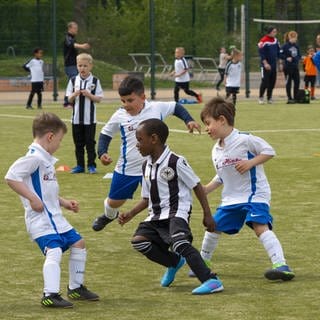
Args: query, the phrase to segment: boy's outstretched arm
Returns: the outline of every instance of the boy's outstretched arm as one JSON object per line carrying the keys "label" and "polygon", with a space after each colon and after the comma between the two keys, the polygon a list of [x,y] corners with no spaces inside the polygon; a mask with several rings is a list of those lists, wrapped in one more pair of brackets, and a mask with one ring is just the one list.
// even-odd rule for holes
{"label": "boy's outstretched arm", "polygon": [[204,191],[203,187],[199,182],[193,189],[197,198],[199,201],[203,210],[203,224],[207,229],[209,232],[213,232],[215,228],[214,220],[213,220],[207,197]]}
{"label": "boy's outstretched arm", "polygon": [[123,225],[128,222],[135,216],[142,211],[148,207],[149,200],[147,199],[149,198],[142,198],[130,211],[122,213],[119,214],[118,221],[120,225]]}
{"label": "boy's outstretched arm", "polygon": [[184,121],[187,126],[190,133],[194,133],[193,132],[195,128],[201,135],[201,127],[192,117],[189,113],[181,104],[177,103],[176,104],[175,109],[173,115]]}

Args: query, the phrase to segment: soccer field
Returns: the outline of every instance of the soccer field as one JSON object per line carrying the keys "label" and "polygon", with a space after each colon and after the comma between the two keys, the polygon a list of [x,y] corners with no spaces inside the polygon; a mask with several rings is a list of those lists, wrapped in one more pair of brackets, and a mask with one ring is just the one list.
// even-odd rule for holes
{"label": "soccer field", "polygon": [[[0,106],[0,171],[2,179],[0,209],[1,213],[0,236],[1,303],[0,319],[91,319],[142,320],[174,319],[189,320],[199,319],[240,320],[296,320],[318,319],[320,279],[319,221],[320,151],[320,103],[314,102],[309,105],[289,105],[279,102],[272,105],[258,105],[256,101],[240,101],[237,106],[236,128],[254,133],[268,141],[276,150],[277,156],[264,165],[272,190],[271,212],[274,217],[274,229],[283,246],[287,262],[297,275],[291,282],[270,282],[263,277],[264,271],[271,266],[265,250],[249,228],[244,227],[238,235],[232,236],[223,235],[213,259],[214,270],[223,282],[225,288],[223,292],[206,296],[192,296],[191,291],[200,284],[197,279],[188,277],[188,267],[181,268],[171,288],[161,288],[160,281],[164,268],[151,262],[131,248],[130,239],[137,225],[146,216],[145,211],[122,228],[115,221],[100,232],[94,232],[91,228],[92,220],[103,211],[103,201],[108,191],[110,180],[102,178],[108,172],[112,172],[119,153],[119,135],[113,139],[110,146],[110,153],[115,162],[107,168],[98,162],[98,175],[79,174],[74,176],[66,172],[57,172],[61,196],[80,200],[80,213],[64,212],[67,219],[84,237],[88,251],[86,274],[86,284],[89,289],[99,294],[101,298],[99,302],[75,302],[74,309],[62,310],[50,309],[41,307],[43,258],[37,246],[30,241],[25,229],[23,208],[17,195],[6,186],[3,178],[10,164],[25,153],[32,140],[31,123],[38,110],[25,110],[23,106]],[[214,176],[211,160],[211,149],[214,142],[205,134],[188,134],[182,122],[171,116],[166,122],[170,129],[169,144],[172,150],[185,156],[204,184]],[[55,156],[59,159],[58,165],[75,166],[75,160],[70,123],[68,122],[69,130]],[[200,248],[203,234],[202,217],[199,204],[195,200],[191,222],[195,247]],[[98,117],[97,138],[102,125],[116,109],[118,103],[98,105]],[[68,279],[68,251],[63,255],[61,279],[61,292],[65,298]],[[54,112],[66,120],[70,119],[71,110],[63,110],[60,105],[44,107],[45,111]],[[213,211],[219,203],[221,188],[208,196]],[[188,109],[198,122],[201,105],[187,105]],[[129,209],[140,197],[139,190],[132,201],[128,201],[123,209]]]}

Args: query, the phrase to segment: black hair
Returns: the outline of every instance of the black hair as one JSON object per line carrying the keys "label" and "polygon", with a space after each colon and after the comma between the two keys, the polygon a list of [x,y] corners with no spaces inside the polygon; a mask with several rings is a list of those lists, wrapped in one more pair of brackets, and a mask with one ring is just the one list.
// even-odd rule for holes
{"label": "black hair", "polygon": [[161,143],[165,144],[167,139],[169,135],[169,130],[167,125],[161,120],[155,118],[151,118],[143,121],[139,124],[139,128],[140,128],[149,136],[153,135],[154,134],[158,136]]}
{"label": "black hair", "polygon": [[144,93],[144,91],[145,91],[143,82],[139,79],[131,76],[127,76],[120,84],[119,89],[118,87],[118,92],[120,96],[125,96],[135,93],[139,95]]}
{"label": "black hair", "polygon": [[274,26],[267,26],[265,29],[266,33],[269,34],[275,29],[277,28]]}
{"label": "black hair", "polygon": [[33,53],[34,54],[38,53],[39,51],[43,51],[43,49],[39,47],[35,47],[37,48],[34,48]]}

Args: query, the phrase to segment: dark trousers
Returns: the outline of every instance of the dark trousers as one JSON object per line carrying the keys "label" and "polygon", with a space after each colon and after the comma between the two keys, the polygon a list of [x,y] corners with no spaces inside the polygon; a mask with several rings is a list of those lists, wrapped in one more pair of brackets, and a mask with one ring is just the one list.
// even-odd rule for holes
{"label": "dark trousers", "polygon": [[224,79],[225,71],[225,69],[223,68],[218,68],[218,72],[220,76],[220,78],[216,85],[216,89],[218,90],[220,86]]}
{"label": "dark trousers", "polygon": [[31,85],[31,91],[28,98],[27,105],[29,107],[33,106],[32,105],[32,101],[35,94],[37,94],[37,104],[38,108],[42,107],[42,96],[43,86],[43,82],[32,82]]}
{"label": "dark trousers", "polygon": [[92,166],[97,167],[95,162],[96,156],[95,146],[96,142],[95,140],[96,128],[96,124],[85,125],[79,124],[72,124],[72,129],[73,139],[75,146],[75,153],[78,166],[85,167],[84,147],[86,148],[87,154],[87,166]]}
{"label": "dark trousers", "polygon": [[286,92],[288,99],[292,100],[292,96],[291,92],[292,82],[292,80],[294,84],[293,93],[293,99],[297,99],[297,96],[300,84],[300,78],[299,69],[297,68],[288,68],[284,70],[284,71],[286,79]]}
{"label": "dark trousers", "polygon": [[261,73],[262,78],[261,81],[259,96],[261,98],[263,98],[265,92],[267,89],[267,98],[268,100],[272,99],[272,96],[273,90],[275,86],[276,81],[277,73],[276,69],[267,70],[264,68],[262,68]]}
{"label": "dark trousers", "polygon": [[186,94],[193,96],[197,98],[198,96],[198,94],[189,88],[189,82],[175,82],[174,93],[174,98],[177,103],[179,100],[179,93],[180,89],[183,89]]}

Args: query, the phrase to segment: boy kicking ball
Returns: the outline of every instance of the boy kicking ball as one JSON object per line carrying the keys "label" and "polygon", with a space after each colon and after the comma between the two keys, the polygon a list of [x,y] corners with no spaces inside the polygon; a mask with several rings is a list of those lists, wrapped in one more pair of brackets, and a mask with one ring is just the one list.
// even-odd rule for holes
{"label": "boy kicking ball", "polygon": [[173,153],[165,143],[169,133],[167,125],[159,119],[149,119],[141,122],[136,131],[137,147],[142,156],[147,156],[147,160],[142,165],[143,176],[142,181],[142,199],[129,211],[119,215],[119,223],[123,225],[132,219],[135,215],[148,208],[148,217],[140,223],[131,241],[133,248],[143,254],[150,260],[164,266],[167,270],[161,280],[161,286],[168,287],[174,281],[177,271],[187,262],[190,267],[202,284],[193,290],[192,294],[196,295],[209,294],[224,290],[222,283],[217,277],[207,266],[196,249],[192,245],[192,235],[189,224],[192,207],[192,189],[203,208],[203,224],[210,231],[215,230],[208,202],[199,179],[195,174],[184,158]]}

